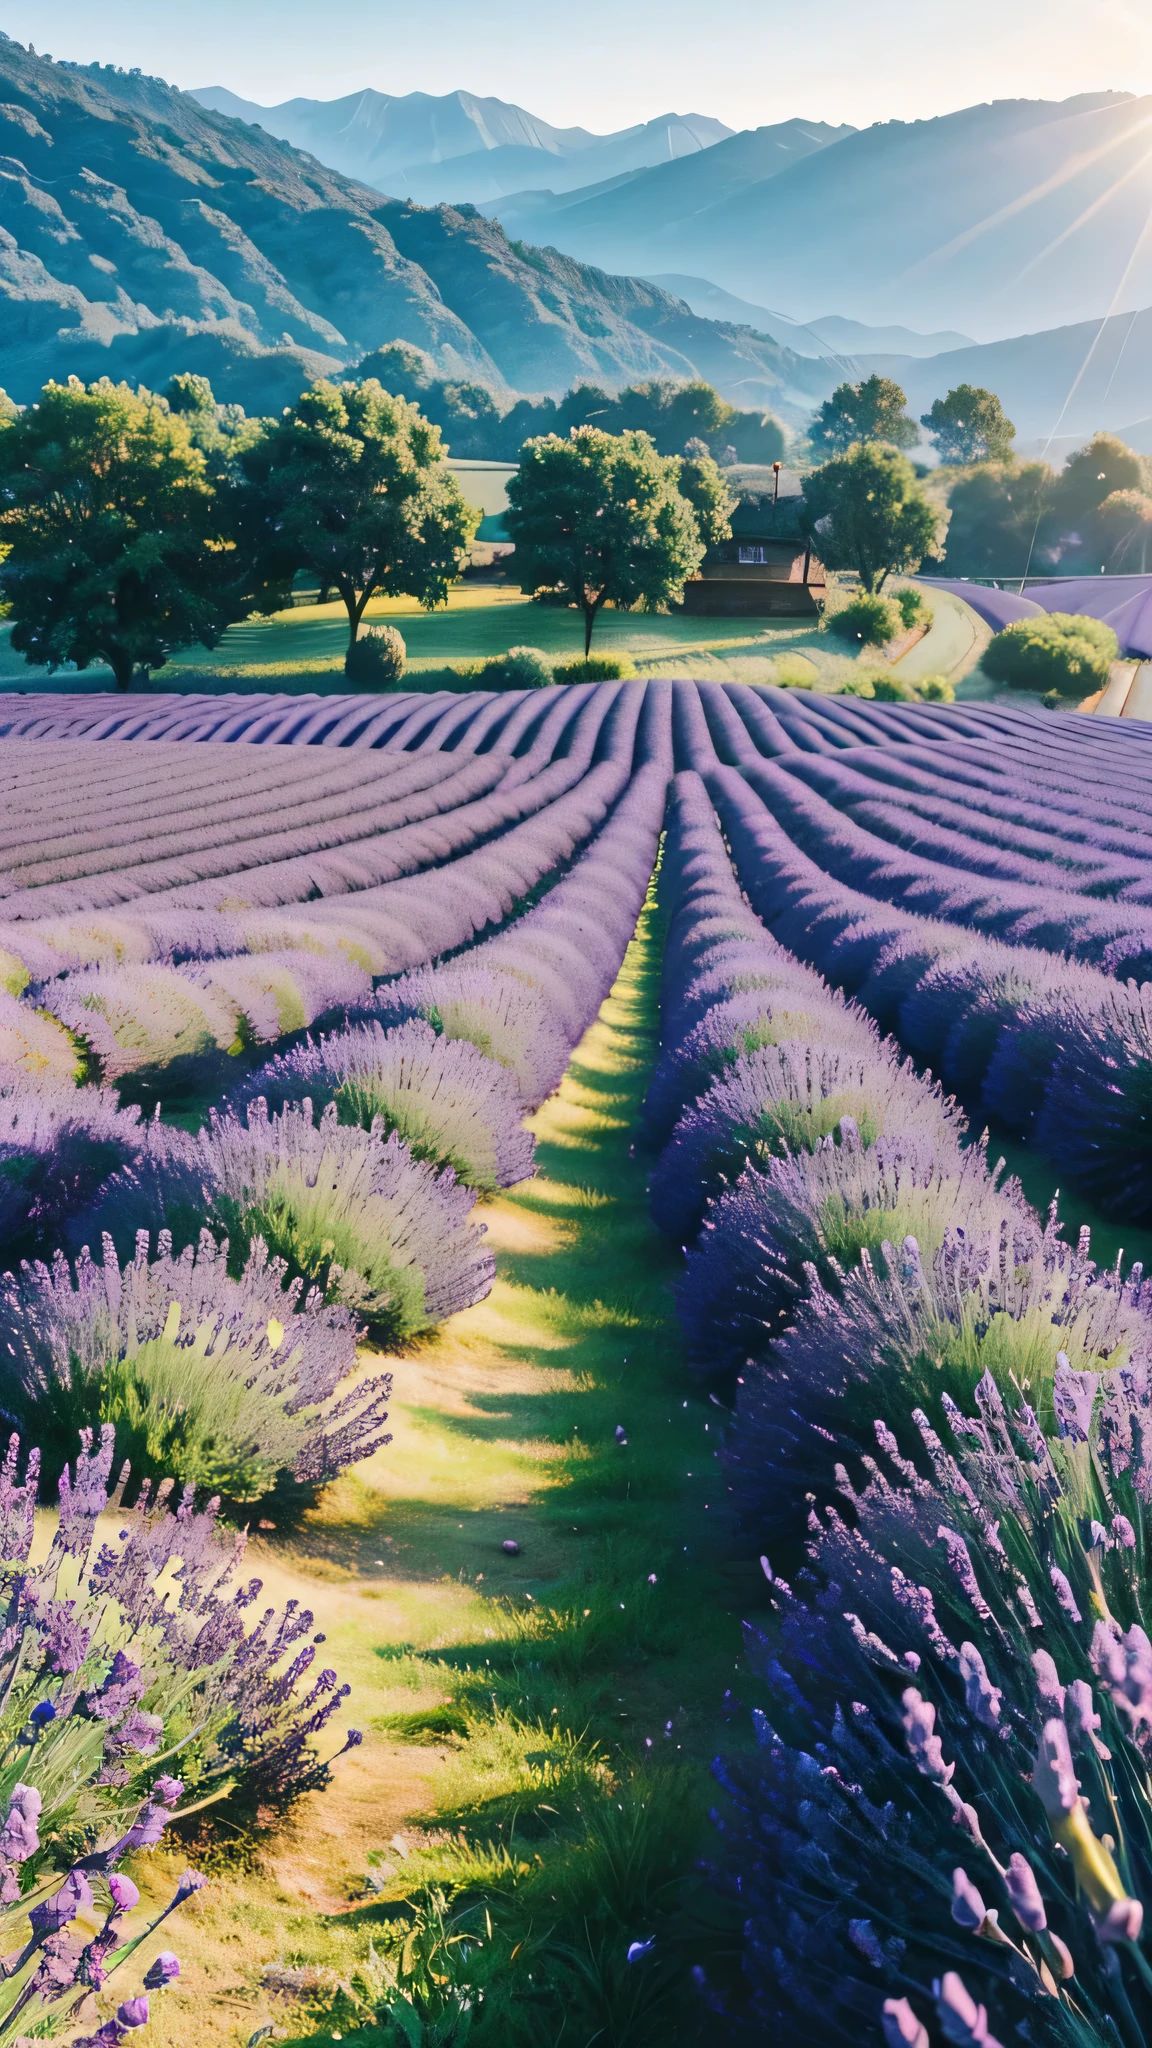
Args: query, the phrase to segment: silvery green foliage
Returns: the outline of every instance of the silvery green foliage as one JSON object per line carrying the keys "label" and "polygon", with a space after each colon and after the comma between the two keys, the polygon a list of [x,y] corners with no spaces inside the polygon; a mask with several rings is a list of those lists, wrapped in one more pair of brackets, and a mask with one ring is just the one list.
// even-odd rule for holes
{"label": "silvery green foliage", "polygon": [[862,1052],[794,1041],[762,1047],[744,1056],[681,1116],[653,1171],[650,1184],[651,1212],[657,1227],[683,1244],[696,1236],[708,1202],[736,1183],[748,1163],[762,1168],[772,1156],[813,1151],[850,1116],[865,1145],[884,1137],[958,1143],[966,1126],[955,1105],[922,1079],[908,1063],[900,1064],[880,1048]]}
{"label": "silvery green foliage", "polygon": [[260,1100],[248,1106],[246,1117],[217,1113],[194,1139],[174,1131],[157,1137],[135,1166],[108,1182],[99,1205],[73,1234],[109,1232],[122,1259],[128,1256],[138,1231],[170,1230],[177,1250],[196,1241],[204,1223],[228,1235],[232,1268],[238,1271],[258,1238],[292,1275],[363,1316],[379,1336],[400,1340],[485,1297],[493,1282],[494,1258],[482,1245],[483,1227],[470,1218],[474,1194],[451,1174],[414,1159],[395,1132],[388,1139],[340,1122],[334,1102],[315,1121],[307,1099],[271,1117]]}
{"label": "silvery green foliage", "polygon": [[84,1250],[72,1268],[63,1254],[8,1276],[0,1290],[0,1397],[6,1410],[39,1436],[51,1470],[59,1471],[79,1426],[111,1424],[137,1470],[173,1474],[186,1483],[213,1488],[238,1501],[260,1498],[283,1475],[312,1482],[329,1478],[381,1445],[391,1378],[376,1378],[341,1400],[331,1398],[355,1366],[356,1325],[344,1308],[326,1306],[318,1289],[303,1299],[300,1279],[285,1287],[285,1266],[256,1241],[238,1281],[227,1274],[226,1251],[206,1231],[176,1258],[164,1233],[153,1258],[142,1235],[133,1259],[121,1268],[111,1239],[104,1238],[101,1266]]}
{"label": "silvery green foliage", "polygon": [[1016,1208],[990,1229],[969,1218],[951,1225],[934,1257],[924,1256],[912,1237],[897,1247],[887,1244],[829,1290],[814,1279],[791,1328],[780,1334],[763,1362],[743,1369],[735,1423],[725,1450],[726,1468],[734,1499],[753,1525],[779,1533],[798,1525],[805,1494],[827,1499],[833,1490],[835,1462],[850,1444],[869,1449],[874,1414],[907,1415],[918,1403],[939,1422],[943,1397],[964,1402],[987,1370],[1005,1392],[1019,1386],[1047,1427],[1054,1416],[1052,1386],[1058,1353],[1077,1371],[1093,1371],[1109,1360],[1142,1373],[1152,1370],[1152,1292],[1137,1266],[1126,1280],[1096,1269],[1085,1232],[1075,1247],[1063,1244],[1053,1215],[1040,1239],[1031,1213]]}
{"label": "silvery green foliage", "polygon": [[1059,1362],[1048,1378],[1053,1412],[1046,1431],[1031,1405],[984,1372],[960,1404],[945,1399],[939,1430],[888,1382],[866,1460],[844,1442],[843,1506],[812,1517],[806,1565],[791,1589],[764,1563],[776,1617],[748,1634],[749,1660],[766,1687],[755,1755],[730,1757],[719,1769],[730,1799],[723,1816],[728,1881],[738,1888],[757,2023],[765,2039],[785,2043],[808,2031],[831,2044],[1028,2041],[1068,2048],[1143,2041],[1152,2025],[1152,1981],[1138,1946],[1152,1887],[1152,1671],[1146,1572],[1152,1497],[1152,1383],[1147,1358],[1100,1374]]}
{"label": "silvery green foliage", "polygon": [[23,1258],[54,1250],[68,1218],[89,1205],[108,1176],[136,1156],[144,1139],[137,1109],[120,1109],[113,1093],[94,1087],[77,1088],[64,1083],[36,1085],[22,1069],[9,1069],[0,1076],[0,1263],[14,1266]]}
{"label": "silvery green foliage", "polygon": [[239,1112],[247,1102],[262,1095],[274,1111],[307,1095],[315,1112],[335,1100],[342,1121],[399,1135],[415,1158],[453,1169],[457,1179],[481,1193],[512,1185],[532,1173],[535,1140],[522,1124],[523,1100],[515,1079],[503,1066],[466,1040],[438,1035],[430,1024],[416,1018],[387,1032],[378,1024],[357,1026],[298,1048],[268,1064],[232,1095],[232,1106]]}
{"label": "silvery green foliage", "polygon": [[865,1252],[879,1252],[885,1241],[911,1236],[924,1246],[925,1257],[943,1244],[956,1217],[963,1217],[963,1236],[981,1241],[1003,1233],[1023,1247],[1040,1248],[1041,1228],[1025,1203],[1018,1183],[989,1172],[982,1145],[962,1151],[951,1136],[881,1138],[866,1148],[853,1121],[848,1117],[813,1152],[767,1160],[762,1171],[749,1165],[735,1186],[708,1206],[698,1241],[690,1250],[676,1300],[689,1361],[701,1372],[740,1371],[750,1361],[761,1360],[815,1280],[836,1291]]}
{"label": "silvery green foliage", "polygon": [[385,1027],[409,1019],[423,1019],[448,1040],[470,1044],[513,1076],[525,1108],[536,1108],[556,1084],[567,1062],[569,1048],[542,990],[521,975],[482,963],[487,948],[479,947],[452,964],[399,977],[378,990],[375,1007]]}

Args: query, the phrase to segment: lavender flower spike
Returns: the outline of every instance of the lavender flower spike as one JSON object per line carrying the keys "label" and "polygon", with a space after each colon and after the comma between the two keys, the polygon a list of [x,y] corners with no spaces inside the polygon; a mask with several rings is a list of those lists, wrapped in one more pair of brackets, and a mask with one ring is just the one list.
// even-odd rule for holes
{"label": "lavender flower spike", "polygon": [[987,1909],[982,1897],[963,1869],[959,1867],[953,1871],[953,1896],[951,1910],[952,1919],[958,1926],[977,1932],[983,1924],[987,1915]]}
{"label": "lavender flower spike", "polygon": [[181,1976],[180,1961],[172,1951],[162,1951],[157,1956],[143,1978],[145,1989],[149,1991],[161,1991]]}
{"label": "lavender flower spike", "polygon": [[918,2019],[907,1999],[889,1999],[884,2002],[881,2021],[886,2048],[930,2048],[928,2032]]}
{"label": "lavender flower spike", "polygon": [[955,1770],[955,1764],[946,1764],[943,1758],[941,1738],[934,1733],[935,1709],[915,1688],[909,1688],[902,1694],[903,1721],[908,1749],[913,1761],[920,1772],[942,1786],[949,1785]]}
{"label": "lavender flower spike", "polygon": [[41,1794],[33,1787],[17,1784],[13,1789],[6,1819],[0,1834],[0,1855],[12,1862],[22,1862],[40,1848],[37,1825],[42,1805]]}
{"label": "lavender flower spike", "polygon": [[88,1911],[93,1906],[93,1895],[84,1874],[78,1870],[73,1870],[53,1896],[32,1908],[29,1916],[34,1930],[39,1935],[54,1933],[74,1920],[79,1913]]}
{"label": "lavender flower spike", "polygon": [[188,1869],[179,1877],[177,1897],[182,1900],[206,1886],[208,1879],[201,1873]]}
{"label": "lavender flower spike", "polygon": [[957,1973],[949,1972],[933,1984],[933,1994],[945,2039],[959,2048],[1001,2048],[988,2030],[986,2009],[974,2001]]}
{"label": "lavender flower spike", "polygon": [[1098,1937],[1106,1943],[1137,1939],[1141,1928],[1143,1909],[1139,1901],[1128,1897],[1108,1846],[1093,1835],[1073,1767],[1068,1735],[1063,1723],[1055,1720],[1045,1723],[1031,1780],[1048,1816],[1053,1838],[1067,1853],[1076,1878],[1089,1903]]}
{"label": "lavender flower spike", "polygon": [[1046,1913],[1033,1870],[1021,1852],[1014,1852],[1009,1861],[1005,1881],[1014,1913],[1021,1925],[1031,1932],[1040,1933],[1047,1927]]}
{"label": "lavender flower spike", "polygon": [[150,2014],[148,1996],[138,1996],[124,2002],[118,2007],[116,2018],[121,2026],[130,2030],[140,2028],[148,2024]]}
{"label": "lavender flower spike", "polygon": [[961,1645],[959,1664],[961,1677],[964,1683],[966,1705],[977,1720],[988,1729],[995,1730],[999,1727],[1000,1706],[1003,1695],[1000,1689],[992,1685],[988,1677],[983,1658],[978,1649],[970,1641]]}
{"label": "lavender flower spike", "polygon": [[108,1879],[109,1889],[115,1911],[119,1913],[132,1910],[139,1903],[140,1893],[134,1882],[122,1873],[112,1873]]}

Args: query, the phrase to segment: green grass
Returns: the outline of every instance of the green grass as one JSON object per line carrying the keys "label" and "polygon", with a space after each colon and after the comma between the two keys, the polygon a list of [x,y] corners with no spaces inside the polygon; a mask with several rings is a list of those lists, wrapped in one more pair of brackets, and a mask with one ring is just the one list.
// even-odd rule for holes
{"label": "green grass", "polygon": [[[835,689],[855,667],[855,658],[809,620],[710,619],[605,610],[596,621],[593,651],[630,657],[643,675],[757,683],[807,680],[813,688]],[[516,645],[535,645],[557,661],[583,655],[583,624],[577,612],[534,605],[513,585],[464,581],[452,587],[447,606],[428,614],[406,599],[379,599],[368,607],[367,622],[388,620],[400,629],[409,652],[405,687],[438,686],[448,668],[481,662]],[[153,679],[153,688],[311,692],[343,691],[347,626],[343,606],[307,606],[232,626],[214,651],[190,647],[177,655]],[[0,628],[0,688],[40,691],[99,691],[110,687],[109,672],[95,667],[82,675],[29,668],[9,647],[7,630]],[[901,672],[951,671],[967,645],[959,620],[973,618],[957,600],[936,600],[949,631],[946,645],[934,656],[926,641],[903,658]]]}
{"label": "green grass", "polygon": [[[715,1454],[722,1415],[689,1381],[679,1358],[669,1289],[679,1260],[648,1223],[644,1163],[632,1156],[632,1133],[656,1046],[658,948],[650,909],[602,1016],[579,1047],[560,1091],[536,1117],[539,1177],[485,1205],[499,1261],[492,1297],[395,1359],[394,1444],[327,1491],[299,1525],[257,1542],[255,1563],[272,1595],[304,1597],[316,1612],[368,1740],[337,1768],[336,1783],[260,1844],[210,1845],[217,1877],[176,1941],[186,1974],[164,2005],[168,2048],[209,2040],[239,2044],[269,2021],[298,2038],[352,2038],[403,1989],[426,2020],[425,2042],[453,2040],[460,1998],[475,1998],[471,2048],[651,2048],[710,2041],[715,2022],[690,1982],[696,1964],[714,1981],[738,1978],[739,1925],[696,1867],[711,1845],[712,1757],[726,1740],[725,1695],[738,1684],[741,1618],[763,1604],[756,1562],[735,1561]],[[313,1989],[286,2014],[261,1985],[267,1964],[313,1969]],[[655,1937],[649,1956],[628,1966],[628,1945]],[[371,2038],[399,2041],[391,2025]]]}

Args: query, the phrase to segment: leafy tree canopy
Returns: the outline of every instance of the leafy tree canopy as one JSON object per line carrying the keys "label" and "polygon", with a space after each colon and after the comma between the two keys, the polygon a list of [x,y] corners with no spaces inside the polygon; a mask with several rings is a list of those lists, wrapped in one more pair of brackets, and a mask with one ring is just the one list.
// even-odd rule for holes
{"label": "leafy tree canopy", "polygon": [[938,545],[938,536],[947,517],[929,503],[909,462],[895,447],[875,442],[857,443],[805,479],[803,523],[822,558],[831,568],[856,569],[865,592],[880,591],[890,572],[913,572]]}
{"label": "leafy tree canopy", "polygon": [[214,647],[226,625],[253,605],[240,558],[225,531],[202,453],[194,446],[187,422],[154,394],[102,379],[86,388],[76,377],[45,385],[38,404],[5,421],[0,436],[0,539],[8,550],[0,569],[0,583],[13,620],[12,645],[30,661],[53,668],[70,661],[83,671],[95,660],[108,662],[119,688],[129,687],[135,668],[162,668],[172,650],[191,643]]}
{"label": "leafy tree canopy", "polygon": [[885,442],[899,449],[911,448],[919,441],[917,425],[906,413],[907,395],[894,380],[874,374],[859,384],[842,383],[821,406],[813,421],[809,436],[816,447],[844,453],[855,442]]}
{"label": "leafy tree canopy", "polygon": [[[725,528],[705,465],[660,456],[648,435],[635,431],[616,436],[586,425],[566,436],[550,435],[530,440],[523,449],[518,475],[509,482],[506,527],[516,546],[519,579],[540,602],[577,606],[584,614],[586,655],[597,614],[606,601],[623,608],[657,608],[677,598],[704,558],[700,516],[718,533]],[[680,485],[685,468],[693,472],[686,480],[701,502],[701,516]]]}
{"label": "leafy tree canopy", "polygon": [[998,396],[984,388],[963,384],[949,391],[944,399],[936,400],[928,413],[921,417],[921,423],[930,433],[945,464],[954,465],[1009,461],[1016,428],[1005,416]]}
{"label": "leafy tree canopy", "polygon": [[1082,449],[1072,455],[1056,479],[1054,494],[1054,509],[1060,518],[1074,523],[1094,511],[1114,492],[1140,490],[1144,482],[1144,471],[1140,458],[1114,434],[1100,432]]}
{"label": "leafy tree canopy", "polygon": [[439,430],[405,399],[391,395],[373,378],[360,383],[315,382],[242,459],[250,489],[247,506],[261,557],[287,581],[298,568],[309,569],[340,594],[347,610],[351,647],[370,599],[376,595],[411,595],[428,610],[445,601],[477,523],[444,461]]}

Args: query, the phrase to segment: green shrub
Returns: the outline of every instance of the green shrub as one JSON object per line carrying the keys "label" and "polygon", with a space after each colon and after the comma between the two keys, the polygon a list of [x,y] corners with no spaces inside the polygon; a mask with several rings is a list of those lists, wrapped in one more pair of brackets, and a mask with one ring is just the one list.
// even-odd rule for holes
{"label": "green shrub", "polygon": [[904,628],[908,630],[917,625],[930,623],[933,614],[923,594],[914,587],[909,586],[895,592],[893,600],[900,613]]}
{"label": "green shrub", "polygon": [[485,689],[524,689],[550,686],[555,681],[552,665],[543,651],[529,646],[517,646],[509,649],[506,654],[486,661],[480,669],[477,679],[478,686]]}
{"label": "green shrub", "polygon": [[1052,689],[1043,694],[1041,702],[1045,709],[1058,709],[1062,700],[1060,690]]}
{"label": "green shrub", "polygon": [[635,678],[637,671],[634,663],[626,656],[597,655],[570,662],[557,667],[554,672],[554,680],[558,683],[589,682]]}
{"label": "green shrub", "polygon": [[397,628],[387,625],[369,627],[349,648],[345,658],[345,674],[348,680],[366,687],[386,688],[399,682],[404,676],[406,660],[406,645]]}
{"label": "green shrub", "polygon": [[994,637],[983,655],[982,667],[992,680],[1030,689],[1066,691],[1070,695],[1106,684],[1111,664],[1120,652],[1115,632],[1101,622],[1084,616],[1055,613],[1014,622]]}
{"label": "green shrub", "polygon": [[785,654],[772,658],[772,680],[779,688],[813,688],[817,680],[817,671],[813,664],[801,656]]}
{"label": "green shrub", "polygon": [[863,592],[828,618],[828,629],[839,637],[860,642],[867,646],[881,646],[897,637],[902,627],[901,612],[896,604],[876,594]]}
{"label": "green shrub", "polygon": [[917,693],[922,701],[932,703],[951,703],[956,699],[953,685],[944,677],[933,674],[922,679],[917,686]]}
{"label": "green shrub", "polygon": [[918,701],[918,692],[916,686],[890,671],[870,671],[869,676],[872,686],[872,696],[876,701],[895,703],[913,703]]}

